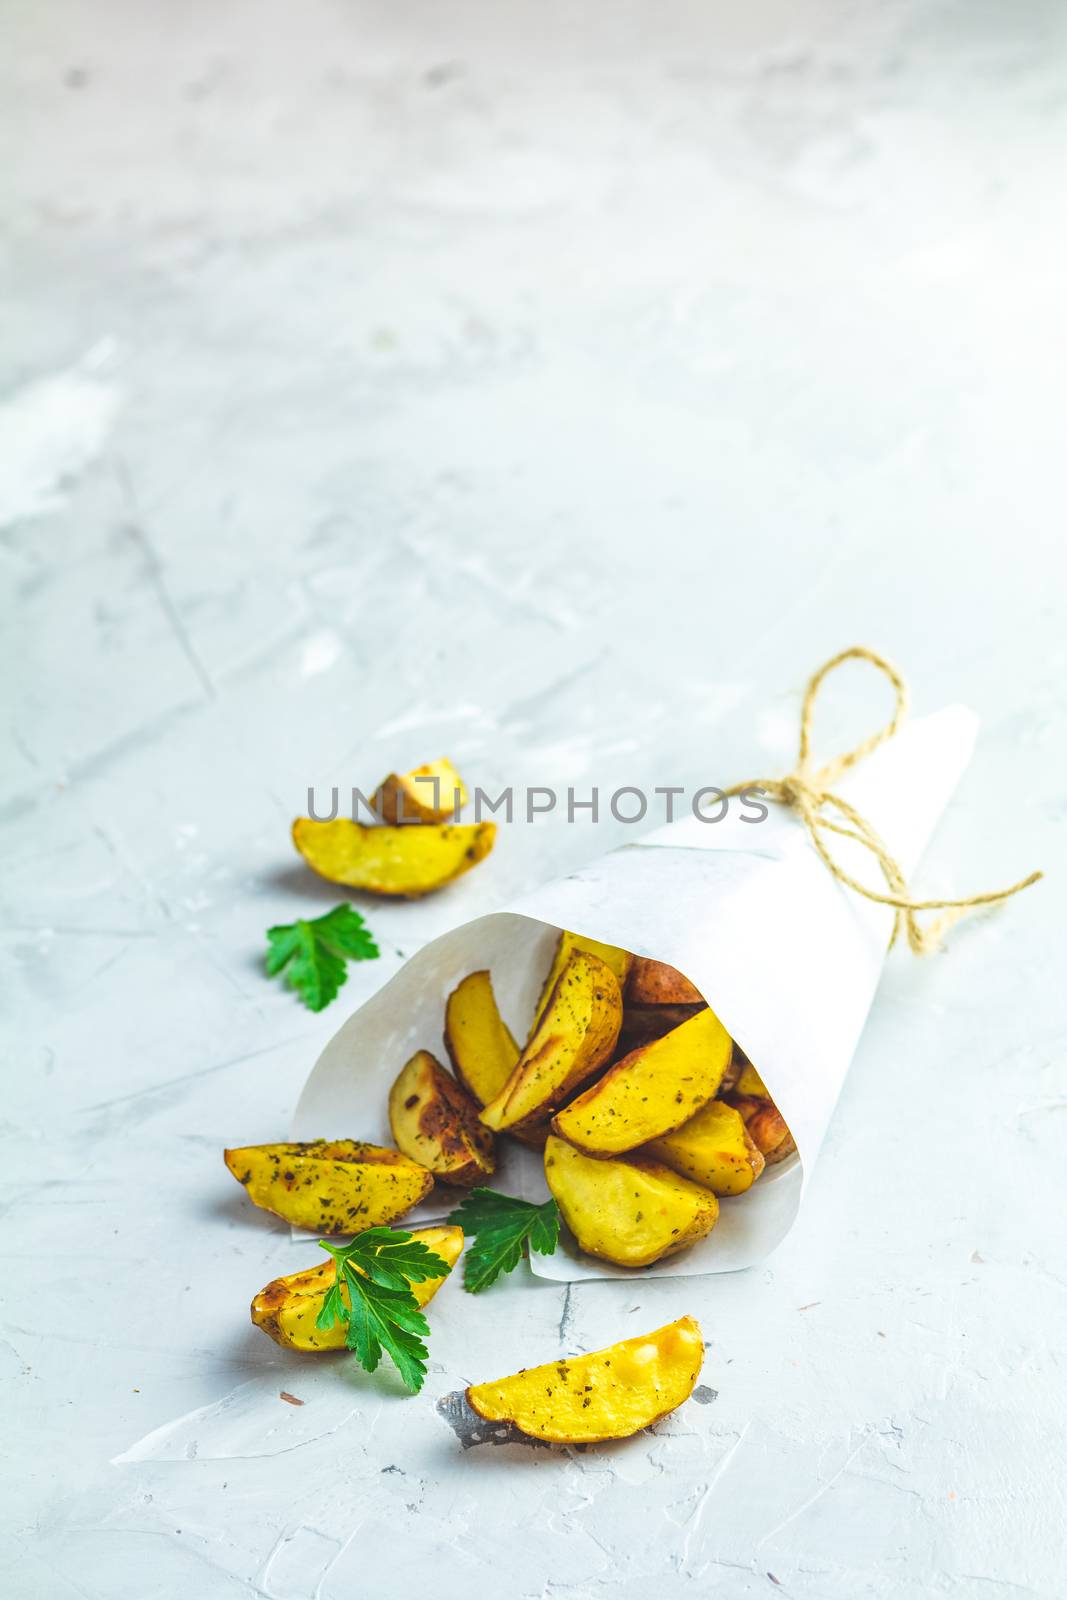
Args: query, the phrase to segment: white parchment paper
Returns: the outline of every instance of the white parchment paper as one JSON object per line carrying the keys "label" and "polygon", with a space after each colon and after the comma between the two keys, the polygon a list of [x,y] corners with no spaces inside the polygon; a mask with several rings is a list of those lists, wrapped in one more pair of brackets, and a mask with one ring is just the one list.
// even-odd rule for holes
{"label": "white parchment paper", "polygon": [[[446,997],[471,970],[489,968],[501,1012],[518,1040],[525,1039],[560,928],[672,963],[689,976],[760,1071],[795,1136],[799,1154],[767,1171],[746,1195],[720,1201],[720,1219],[712,1234],[689,1250],[641,1271],[668,1276],[734,1271],[762,1260],[789,1232],[875,993],[892,926],[892,913],[839,886],[815,853],[802,826],[785,808],[772,806],[765,822],[745,823],[737,807],[715,825],[689,817],[623,847],[566,878],[547,884],[506,911],[479,918],[432,941],[355,1013],[326,1045],[307,1082],[294,1115],[293,1138],[350,1137],[391,1144],[385,1101],[393,1079],[414,1050],[425,1047],[445,1061],[442,1032]],[[971,756],[978,722],[967,708],[952,707],[912,723],[836,786],[873,824],[909,875]],[[493,1187],[538,1201],[548,1196],[539,1154],[503,1139]],[[563,1281],[634,1275],[588,1257],[565,1238],[555,1256],[531,1259],[535,1274]],[[877,867],[866,851],[834,837],[835,854],[865,882],[877,882]],[[449,1208],[439,1187],[405,1222],[439,1217]]]}

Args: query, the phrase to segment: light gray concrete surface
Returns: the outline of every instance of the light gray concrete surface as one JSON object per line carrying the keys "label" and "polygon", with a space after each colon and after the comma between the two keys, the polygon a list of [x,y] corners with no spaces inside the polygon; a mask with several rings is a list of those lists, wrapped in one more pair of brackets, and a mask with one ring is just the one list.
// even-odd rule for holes
{"label": "light gray concrete surface", "polygon": [[[309,1257],[279,1224],[247,1208],[220,1164],[221,1145],[279,1137],[315,1055],[346,1013],[428,937],[626,838],[621,825],[512,827],[481,869],[435,900],[368,909],[384,952],[317,1018],[260,973],[263,928],[337,899],[297,867],[286,834],[310,783],[373,784],[389,767],[446,752],[482,784],[725,782],[789,762],[802,680],[829,653],[862,640],[899,659],[924,710],[963,698],[984,718],[979,753],[920,874],[929,892],[982,888],[1064,860],[1063,482],[1065,46],[1061,4],[956,3],[424,4],[8,0],[0,61],[4,175],[0,430],[3,764],[3,1592],[14,1600],[390,1596],[788,1595],[795,1600],[1062,1597],[1064,1254],[1062,888],[1055,875],[1008,910],[961,929],[941,958],[893,956],[798,1227],[764,1268],[724,1279],[556,1286],[518,1275],[475,1302],[450,1283],[433,1307],[433,1368],[424,1394],[280,1352],[246,1321],[253,1291]],[[433,1402],[461,1382],[597,1345],[691,1310],[711,1340],[703,1380],[714,1396],[628,1444],[581,1453],[459,1448]],[[881,710],[860,682],[843,685],[825,737],[853,734]]]}

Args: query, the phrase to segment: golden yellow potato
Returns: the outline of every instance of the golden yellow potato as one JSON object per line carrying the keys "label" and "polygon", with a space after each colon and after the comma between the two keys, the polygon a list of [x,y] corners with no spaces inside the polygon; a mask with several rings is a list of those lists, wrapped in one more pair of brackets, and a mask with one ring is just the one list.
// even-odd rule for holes
{"label": "golden yellow potato", "polygon": [[749,1188],[764,1169],[764,1158],[752,1140],[738,1111],[720,1100],[713,1100],[704,1106],[681,1127],[649,1143],[642,1153],[662,1162],[677,1172],[710,1189],[719,1197],[741,1194]]}
{"label": "golden yellow potato", "polygon": [[498,1011],[489,972],[484,970],[468,974],[451,993],[446,1006],[445,1043],[456,1076],[480,1108],[497,1096],[509,1078],[519,1058],[519,1049]]}
{"label": "golden yellow potato", "polygon": [[762,1079],[754,1066],[746,1060],[740,1071],[734,1086],[736,1092],[742,1095],[766,1099],[770,1098],[768,1091]]}
{"label": "golden yellow potato", "polygon": [[302,816],[293,822],[292,836],[298,850],[313,870],[328,880],[381,896],[417,898],[440,888],[469,870],[491,852],[495,838],[495,823],[487,822],[472,825],[368,826],[344,818],[322,823]]}
{"label": "golden yellow potato", "polygon": [[648,1334],[627,1339],[599,1351],[530,1368],[503,1379],[470,1386],[465,1393],[469,1406],[487,1421],[509,1424],[531,1438],[565,1444],[590,1443],[629,1437],[678,1408],[692,1393],[703,1362],[704,1347],[699,1322],[687,1315]]}
{"label": "golden yellow potato", "polygon": [[559,936],[551,965],[541,992],[530,1034],[536,1031],[559,977],[571,956],[577,950],[592,954],[605,963],[613,972],[621,988],[624,986],[633,958],[629,952],[564,930]]}
{"label": "golden yellow potato", "polygon": [[749,1134],[768,1166],[779,1163],[796,1150],[795,1142],[784,1119],[770,1098],[731,1093],[724,1097],[742,1116]]}
{"label": "golden yellow potato", "polygon": [[626,1003],[651,1005],[666,1004],[694,1004],[702,1002],[704,998],[691,982],[680,972],[668,964],[642,957],[634,957],[626,988]]}
{"label": "golden yellow potato", "polygon": [[[308,1352],[335,1350],[345,1348],[346,1326],[338,1319],[329,1329],[319,1329],[316,1324],[326,1293],[336,1280],[335,1262],[325,1258],[320,1265],[275,1279],[257,1294],[251,1303],[251,1320],[281,1346]],[[465,1241],[462,1229],[456,1226],[442,1226],[412,1231],[412,1238],[423,1243],[451,1267],[459,1258]],[[411,1290],[419,1306],[424,1307],[446,1280],[441,1277],[411,1284]],[[341,1282],[341,1298],[349,1305],[348,1286]]]}
{"label": "golden yellow potato", "polygon": [[356,1233],[373,1226],[391,1224],[428,1194],[433,1185],[433,1173],[398,1151],[362,1142],[317,1140],[308,1142],[275,1144],[227,1149],[223,1155],[227,1166],[255,1204],[299,1228],[326,1235]]}
{"label": "golden yellow potato", "polygon": [[638,1048],[662,1037],[688,1020],[704,1007],[704,1003],[683,1005],[653,1005],[633,1004],[624,997],[624,1013],[623,1022],[616,1048],[616,1053],[618,1060]]}
{"label": "golden yellow potato", "polygon": [[468,802],[467,790],[454,765],[446,758],[422,765],[403,775],[390,774],[380,786],[373,799],[373,808],[385,823],[397,825],[404,823],[432,824],[445,822],[454,816]]}
{"label": "golden yellow potato", "polygon": [[585,1153],[596,1155],[620,1155],[678,1127],[716,1095],[732,1053],[732,1040],[711,1008],[704,1008],[674,1030],[616,1062],[601,1079],[556,1115],[552,1123],[556,1132]]}
{"label": "golden yellow potato", "polygon": [[642,1267],[677,1252],[709,1233],[718,1219],[718,1201],[712,1192],[675,1173],[670,1167],[640,1155],[615,1160],[590,1158],[554,1135],[547,1140],[544,1158],[546,1180],[564,1219],[583,1251],[625,1267]]}
{"label": "golden yellow potato", "polygon": [[428,1051],[418,1051],[407,1063],[391,1087],[388,1104],[390,1126],[399,1150],[450,1184],[466,1186],[481,1182],[494,1171],[493,1136],[479,1119],[475,1103]]}
{"label": "golden yellow potato", "polygon": [[515,1130],[549,1117],[569,1092],[588,1080],[610,1057],[617,1038],[622,1017],[621,991],[614,973],[601,959],[587,952],[575,950],[557,980],[542,1019],[504,1087],[482,1112],[482,1121],[495,1130]]}

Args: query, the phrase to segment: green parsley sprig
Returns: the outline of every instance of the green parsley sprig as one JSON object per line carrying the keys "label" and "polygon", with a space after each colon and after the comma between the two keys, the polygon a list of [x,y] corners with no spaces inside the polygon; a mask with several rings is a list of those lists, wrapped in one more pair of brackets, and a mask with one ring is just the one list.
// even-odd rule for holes
{"label": "green parsley sprig", "polygon": [[346,1347],[354,1352],[365,1371],[375,1372],[384,1350],[390,1355],[410,1393],[418,1393],[426,1376],[428,1324],[411,1289],[410,1284],[447,1276],[451,1266],[408,1232],[377,1226],[364,1231],[344,1247],[320,1239],[320,1246],[334,1258],[336,1277],[325,1296],[315,1326],[326,1331],[338,1321],[346,1325]]}
{"label": "green parsley sprig", "polygon": [[447,1220],[462,1227],[466,1236],[475,1235],[475,1241],[466,1251],[464,1265],[464,1287],[468,1292],[479,1293],[491,1285],[503,1273],[510,1272],[530,1249],[547,1256],[555,1252],[559,1237],[560,1213],[554,1199],[538,1205],[479,1186],[471,1190]]}
{"label": "green parsley sprig", "polygon": [[284,971],[286,982],[297,991],[309,1009],[318,1012],[331,1002],[347,979],[346,961],[378,958],[380,952],[362,917],[351,905],[343,903],[316,919],[299,919],[292,924],[275,926],[267,930],[266,972],[273,977]]}

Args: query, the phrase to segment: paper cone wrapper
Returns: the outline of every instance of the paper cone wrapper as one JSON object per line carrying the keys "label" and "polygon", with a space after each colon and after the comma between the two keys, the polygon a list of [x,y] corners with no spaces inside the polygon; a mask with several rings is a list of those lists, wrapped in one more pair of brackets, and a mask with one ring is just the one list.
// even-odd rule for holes
{"label": "paper cone wrapper", "polygon": [[[795,1137],[798,1153],[766,1171],[746,1194],[720,1201],[720,1218],[711,1235],[678,1255],[640,1270],[654,1275],[679,1276],[738,1270],[765,1259],[792,1226],[875,993],[892,928],[892,912],[839,885],[813,849],[805,829],[785,807],[771,805],[766,821],[746,822],[738,805],[719,824],[686,817],[536,891],[507,910],[465,924],[428,944],[344,1024],[320,1054],[295,1112],[293,1138],[354,1138],[392,1145],[386,1107],[389,1087],[408,1058],[422,1047],[444,1060],[443,1031],[446,997],[472,970],[489,969],[501,1012],[517,1040],[526,1038],[559,932],[563,928],[672,964],[690,978],[758,1069]],[[961,706],[912,722],[836,787],[873,824],[909,878],[974,749],[977,719]],[[502,1138],[492,1187],[539,1202],[548,1196],[539,1153]],[[566,1281],[635,1275],[582,1254],[564,1231],[555,1256],[533,1256],[529,1265],[538,1276]],[[862,882],[880,883],[876,862],[863,848],[831,835],[836,858]],[[438,1186],[426,1202],[405,1217],[404,1226],[443,1216],[458,1200],[459,1192]]]}

